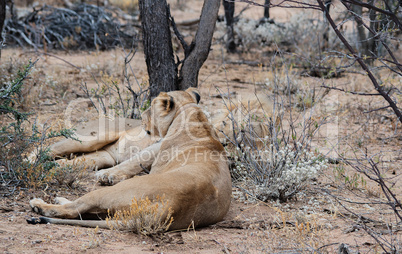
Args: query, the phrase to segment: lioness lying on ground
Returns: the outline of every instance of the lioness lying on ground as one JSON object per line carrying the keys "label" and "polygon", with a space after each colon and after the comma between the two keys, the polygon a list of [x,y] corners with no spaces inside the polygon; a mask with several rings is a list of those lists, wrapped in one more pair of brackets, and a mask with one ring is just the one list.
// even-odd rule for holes
{"label": "lioness lying on ground", "polygon": [[[138,174],[145,169],[149,171],[150,163],[140,162],[139,158],[151,154],[157,153],[160,144],[154,144],[161,139],[156,135],[147,135],[141,126],[139,120],[121,118],[111,119],[104,118],[85,123],[76,127],[76,134],[79,141],[65,139],[50,146],[50,150],[53,156],[57,157],[73,154],[77,155],[85,154],[72,159],[60,159],[56,161],[62,166],[69,165],[75,166],[82,165],[101,171],[96,172],[96,176],[101,184],[112,185]],[[265,136],[270,136],[274,126],[279,126],[278,112],[274,110],[274,104],[271,98],[265,94],[251,94],[243,93],[239,96],[222,100],[222,105],[217,108],[208,110],[210,115],[210,120],[218,135],[220,142],[225,145],[232,142],[243,143],[247,145],[258,145]],[[199,104],[200,98],[199,92],[193,87],[186,90]]]}
{"label": "lioness lying on ground", "polygon": [[[86,122],[77,126],[75,132],[75,137],[79,140],[65,139],[53,144],[49,147],[51,155],[56,158],[74,155],[71,159],[65,158],[55,160],[61,166],[71,166],[84,165],[90,169],[101,170],[95,174],[100,183],[110,185],[132,177],[138,174],[145,169],[148,171],[151,165],[149,162],[139,161],[139,158],[151,154],[157,153],[161,144],[156,144],[161,138],[155,133],[151,135],[147,134],[141,126],[141,120],[137,120],[124,118],[117,118],[113,119],[103,118]],[[200,98],[199,92],[194,88],[190,88],[186,90],[199,104]],[[37,155],[34,151],[30,156],[31,161]],[[147,114],[142,116],[146,118]]]}
{"label": "lioness lying on ground", "polygon": [[85,164],[91,168],[96,170],[118,166],[125,166],[120,164],[128,160],[132,155],[151,145],[160,139],[159,137],[152,137],[145,132],[141,125],[141,121],[127,118],[116,118],[114,119],[103,118],[92,120],[76,126],[75,135],[76,140],[70,139],[65,139],[53,144],[49,147],[51,155],[56,158],[61,157],[69,157],[72,155],[79,155],[70,159],[57,159],[56,162],[62,166],[70,165]]}
{"label": "lioness lying on ground", "polygon": [[[91,192],[73,201],[69,201],[63,198],[56,199],[61,204],[55,205],[46,203],[40,199],[34,199],[30,201],[30,205],[34,211],[48,217],[69,218],[78,218],[88,213],[102,214],[128,208],[134,198],[138,200],[147,197],[151,200],[164,196],[173,210],[173,220],[170,230],[187,228],[192,222],[196,226],[204,226],[215,223],[223,219],[229,208],[231,196],[231,179],[223,147],[219,141],[213,128],[200,108],[196,104],[197,100],[191,92],[183,91],[177,91],[166,93],[162,93],[152,101],[150,109],[143,113],[143,120],[146,120],[145,129],[149,134],[164,138],[158,145],[158,153],[153,156],[139,156],[138,161],[145,164],[152,164],[150,174],[132,178],[121,182],[113,186],[102,188]],[[95,225],[87,224],[79,220],[69,220],[67,224],[108,227],[105,221],[98,221]],[[63,224],[63,220],[57,220],[46,218],[41,222],[59,222]]]}
{"label": "lioness lying on ground", "polygon": [[[155,153],[158,147],[151,146],[160,140],[159,136],[147,134],[141,125],[141,121],[132,119],[122,118],[111,119],[103,118],[81,124],[76,127],[75,136],[79,141],[71,139],[65,139],[55,143],[49,147],[51,155],[56,158],[56,162],[61,166],[84,167],[95,170],[101,170],[96,173],[101,184],[113,184],[132,177],[145,169],[149,169],[152,162],[148,163],[136,161],[136,157],[142,151]],[[69,158],[57,159],[64,156]],[[37,155],[33,152],[32,157]],[[121,173],[126,171],[126,174]]]}

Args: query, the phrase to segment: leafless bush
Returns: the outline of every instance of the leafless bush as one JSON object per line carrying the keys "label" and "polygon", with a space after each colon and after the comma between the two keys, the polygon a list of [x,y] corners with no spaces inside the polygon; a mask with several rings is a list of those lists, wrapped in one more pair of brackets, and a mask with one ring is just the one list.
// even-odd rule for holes
{"label": "leafless bush", "polygon": [[136,52],[133,48],[130,51],[126,53],[124,60],[123,78],[123,84],[120,84],[119,80],[102,72],[101,74],[100,81],[93,73],[92,76],[97,84],[97,88],[88,89],[87,85],[84,83],[81,87],[85,94],[91,101],[98,113],[111,116],[117,116],[137,119],[140,118],[141,113],[150,106],[148,85],[145,83],[139,83],[132,67],[130,63]]}
{"label": "leafless bush", "polygon": [[[275,88],[273,112],[266,112],[261,116],[252,118],[253,124],[242,123],[232,116],[230,118],[232,122],[234,138],[229,141],[235,147],[232,151],[228,145],[229,152],[233,161],[231,172],[236,184],[249,194],[261,200],[275,199],[286,201],[304,189],[307,183],[315,179],[320,171],[326,167],[326,160],[316,152],[311,152],[311,140],[325,121],[316,121],[313,117],[315,107],[311,104],[307,107],[299,107],[303,112],[295,112],[295,104],[291,90],[292,82],[288,73],[274,71],[269,83]],[[265,124],[266,133],[256,131],[254,122]],[[285,75],[285,77],[277,77],[277,75]],[[287,81],[282,84],[278,81]],[[283,94],[284,90],[288,94]]]}
{"label": "leafless bush", "polygon": [[[400,15],[400,6],[397,1],[384,2],[378,7],[374,1],[368,3],[352,0],[342,1],[344,9],[357,23],[359,34],[359,41],[352,41],[346,37],[334,20],[333,16],[321,0],[317,0],[317,8],[324,13],[326,19],[331,27],[346,49],[336,53],[352,63],[348,66],[351,66],[357,63],[371,82],[376,92],[372,93],[364,93],[358,91],[354,94],[367,96],[367,95],[383,97],[387,105],[377,110],[383,110],[387,108],[391,108],[398,120],[402,123],[402,114],[398,102],[398,98],[401,92],[393,79],[382,80],[379,70],[388,70],[391,75],[402,76],[402,67],[393,50],[398,48],[401,40],[396,35],[401,32],[402,24],[397,16]],[[350,18],[346,18],[340,22],[345,22]],[[367,9],[367,12],[363,12],[362,9]],[[359,47],[360,44],[366,45],[363,47]],[[370,20],[365,23],[364,20]],[[332,89],[343,90],[337,88]]]}
{"label": "leafless bush", "polygon": [[[363,230],[375,240],[380,248],[386,253],[400,253],[402,250],[402,241],[401,236],[396,233],[402,230],[402,205],[398,197],[395,186],[401,177],[401,174],[394,174],[381,166],[382,165],[381,154],[369,155],[364,151],[359,157],[357,154],[355,158],[347,158],[343,157],[342,160],[345,164],[351,167],[351,169],[365,177],[369,181],[375,182],[378,186],[380,190],[376,195],[370,195],[370,192],[366,193],[362,192],[360,188],[351,189],[352,196],[345,198],[336,194],[332,191],[324,190],[340,204],[347,212],[351,214],[352,222],[357,229]],[[368,206],[375,206],[380,207],[381,211],[391,216],[376,217],[364,215],[349,208],[349,204],[356,204]],[[356,201],[358,199],[361,201]]]}
{"label": "leafless bush", "polygon": [[37,9],[25,16],[18,19],[16,17],[6,20],[4,30],[7,35],[7,43],[23,46],[28,45],[37,49],[45,49],[49,48],[58,49],[106,49],[115,48],[116,46],[131,47],[134,41],[132,37],[136,37],[136,33],[132,31],[125,31],[116,16],[109,8],[86,4],[73,5],[71,9],[65,8],[58,8],[46,5],[44,7]]}
{"label": "leafless bush", "polygon": [[[262,22],[259,20],[240,18],[238,20],[234,27],[234,31],[238,40],[238,44],[242,45],[245,50],[257,47],[270,46],[286,46],[293,51],[297,50],[296,53],[309,52],[316,52],[316,48],[320,46],[321,37],[327,26],[320,17],[308,10],[293,15],[288,22]],[[339,41],[336,40],[331,40],[331,48],[334,48],[339,45]],[[331,39],[334,39],[334,34],[331,34]]]}

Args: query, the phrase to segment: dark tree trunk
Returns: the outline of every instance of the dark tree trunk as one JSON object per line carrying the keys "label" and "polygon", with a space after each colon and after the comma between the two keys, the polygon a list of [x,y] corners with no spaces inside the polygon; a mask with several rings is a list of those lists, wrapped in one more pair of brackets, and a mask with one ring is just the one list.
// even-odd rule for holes
{"label": "dark tree trunk", "polygon": [[[360,47],[360,49],[358,46],[358,51],[359,51],[364,55],[370,55],[369,44],[366,35],[366,33],[364,25],[362,19],[358,18],[360,19],[355,18],[356,24],[357,33],[358,39],[358,43]],[[351,9],[358,17],[362,17],[363,12],[362,7],[363,6],[355,5],[351,5]]]}
{"label": "dark tree trunk", "polygon": [[[327,21],[325,27],[325,28],[323,32],[323,45],[321,49],[324,50],[326,50],[329,46],[329,27]],[[330,13],[330,9],[332,2],[332,0],[325,0],[324,4],[325,6],[326,12]]]}
{"label": "dark tree trunk", "polygon": [[270,5],[270,0],[265,0],[264,9],[264,17],[265,19],[269,19],[270,17],[269,11]]}
{"label": "dark tree trunk", "polygon": [[220,4],[220,0],[205,0],[203,6],[198,29],[194,39],[193,38],[192,46],[190,52],[186,54],[185,58],[180,71],[179,84],[179,89],[183,90],[189,87],[198,87],[198,77],[199,71],[208,56],[210,49],[213,35],[218,14]]}
{"label": "dark tree trunk", "polygon": [[139,3],[142,20],[143,39],[144,49],[149,77],[150,91],[150,96],[155,97],[162,91],[183,90],[189,87],[196,87],[198,84],[198,77],[199,71],[208,56],[210,50],[212,38],[219,10],[220,0],[205,0],[204,2],[197,32],[191,44],[187,45],[184,40],[180,40],[183,46],[185,53],[185,57],[182,63],[179,75],[178,66],[175,62],[171,39],[170,22],[179,39],[183,39],[174,23],[174,19],[170,20],[170,12],[166,0],[140,0]]}
{"label": "dark tree trunk", "polygon": [[233,53],[236,51],[236,45],[234,39],[233,25],[234,21],[235,2],[226,0],[222,0],[223,2],[224,9],[225,13],[225,17],[227,29],[227,38],[226,47],[228,52]]}
{"label": "dark tree trunk", "polygon": [[140,0],[139,4],[142,21],[143,42],[146,61],[149,78],[150,92],[150,96],[154,97],[158,95],[160,91],[168,91],[177,90],[177,67],[175,63],[171,39],[171,37],[168,5],[167,5],[166,0]]}
{"label": "dark tree trunk", "polygon": [[3,40],[2,34],[4,23],[6,16],[6,0],[0,0],[0,59],[1,57],[1,51]]}
{"label": "dark tree trunk", "polygon": [[[367,40],[368,40],[366,52],[367,57],[368,56],[375,56],[379,53],[377,52],[378,44],[378,33],[380,30],[380,22],[381,22],[378,18],[377,14],[375,10],[369,10],[370,26],[371,30],[377,32],[375,33],[377,34],[373,35],[368,34]],[[374,0],[369,0],[368,2],[369,4],[374,6],[375,2]]]}

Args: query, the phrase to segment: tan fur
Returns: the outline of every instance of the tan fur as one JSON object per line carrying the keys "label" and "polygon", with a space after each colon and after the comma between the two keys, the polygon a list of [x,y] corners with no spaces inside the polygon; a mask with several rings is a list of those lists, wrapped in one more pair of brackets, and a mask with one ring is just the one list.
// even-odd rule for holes
{"label": "tan fur", "polygon": [[[50,148],[54,156],[61,156],[84,153],[84,155],[71,160],[65,159],[56,160],[60,165],[85,165],[101,171],[96,172],[96,176],[101,184],[112,185],[136,175],[145,169],[149,170],[154,159],[160,148],[160,143],[156,143],[160,138],[159,130],[151,126],[149,110],[142,115],[142,123],[145,128],[150,130],[152,136],[145,133],[140,125],[141,121],[137,120],[120,118],[114,119],[101,119],[87,122],[76,127],[76,133],[79,141],[67,139],[54,144]],[[211,121],[222,144],[227,144],[235,140],[242,141],[247,145],[259,145],[265,136],[270,136],[273,130],[269,128],[269,121],[274,121],[276,128],[280,123],[278,111],[274,109],[272,100],[266,94],[242,93],[241,96],[224,100],[219,109],[211,112]],[[188,88],[186,98],[195,100],[198,104],[199,92],[194,88]],[[168,107],[171,99],[166,93],[162,93],[160,97],[166,99],[166,105],[162,105],[162,101],[157,103],[156,107]],[[148,155],[152,158],[146,161],[140,159]],[[238,124],[233,132],[233,119]],[[168,126],[168,122],[163,125]]]}
{"label": "tan fur", "polygon": [[[61,158],[55,161],[60,165],[65,166],[83,165],[96,170],[101,170],[95,174],[100,183],[110,185],[132,177],[138,174],[145,169],[149,170],[152,162],[152,158],[148,161],[139,162],[139,157],[146,155],[154,156],[158,151],[161,144],[155,144],[160,138],[158,131],[153,131],[152,137],[145,132],[140,123],[148,122],[147,114],[143,114],[142,122],[138,120],[123,118],[113,118],[115,119],[103,118],[89,121],[76,126],[75,136],[79,141],[69,139],[65,139],[50,146],[50,152],[55,158],[77,156],[72,159]],[[197,88],[190,88],[185,91],[198,103],[200,97]],[[30,157],[32,161],[36,155],[35,151]]]}
{"label": "tan fur", "polygon": [[156,144],[158,153],[152,158],[144,158],[138,157],[136,163],[142,163],[149,164],[153,159],[150,174],[129,179],[112,186],[93,191],[71,202],[60,198],[62,204],[58,205],[47,204],[40,199],[34,199],[30,201],[30,205],[34,211],[49,217],[68,218],[75,218],[88,213],[105,213],[109,210],[114,211],[127,208],[134,198],[139,199],[147,197],[152,200],[159,196],[165,196],[173,210],[174,221],[170,229],[179,229],[186,228],[193,223],[197,226],[203,226],[215,223],[223,219],[229,208],[231,196],[231,180],[225,155],[224,149],[218,140],[213,128],[199,107],[193,93],[189,90],[162,93],[152,101],[150,110],[144,113],[143,119],[148,119],[145,123],[146,129],[151,135],[160,134],[163,138],[161,143]]}
{"label": "tan fur", "polygon": [[[72,157],[72,159],[64,158],[55,161],[62,166],[83,164],[96,170],[100,169],[113,167],[129,159],[138,152],[151,145],[161,138],[158,137],[152,138],[145,132],[141,126],[141,121],[132,119],[122,118],[116,118],[112,119],[102,118],[82,123],[76,126],[74,136],[77,140],[69,139],[65,139],[53,144],[49,147],[51,155],[56,158],[65,157]],[[29,159],[33,161],[36,155],[36,151],[30,155]]]}

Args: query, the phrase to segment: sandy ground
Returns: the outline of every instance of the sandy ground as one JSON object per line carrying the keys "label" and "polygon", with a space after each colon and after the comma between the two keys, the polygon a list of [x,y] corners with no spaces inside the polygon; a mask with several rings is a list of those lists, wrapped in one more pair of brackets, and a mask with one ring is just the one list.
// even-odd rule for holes
{"label": "sandy ground", "polygon": [[[163,236],[153,238],[108,230],[99,230],[56,225],[27,225],[26,219],[36,215],[30,209],[28,203],[32,197],[41,197],[48,201],[59,195],[73,199],[95,188],[100,188],[95,182],[93,172],[89,172],[76,189],[52,186],[44,190],[16,190],[12,196],[2,198],[0,202],[0,252],[5,253],[95,253],[104,252],[127,253],[300,253],[318,251],[325,253],[335,253],[341,243],[346,243],[362,253],[378,253],[382,251],[374,240],[358,224],[351,211],[372,219],[368,224],[378,232],[382,232],[385,239],[394,239],[401,241],[400,233],[390,236],[386,229],[376,225],[376,221],[392,221],[392,211],[383,206],[343,202],[349,212],[321,190],[330,190],[334,195],[359,201],[365,199],[354,194],[368,195],[374,198],[383,199],[378,186],[372,183],[358,189],[349,188],[336,172],[337,165],[331,165],[324,173],[294,200],[282,204],[272,201],[265,203],[244,199],[244,195],[239,195],[240,190],[234,187],[231,209],[223,222],[205,228],[167,233]],[[2,59],[39,59],[35,68],[38,81],[27,96],[27,107],[34,109],[39,123],[65,124],[66,108],[74,101],[82,99],[84,95],[80,87],[85,82],[89,88],[96,88],[97,84],[89,73],[122,73],[124,52],[117,50],[105,52],[53,52],[49,55],[33,53],[28,50],[6,49],[2,51]],[[336,157],[337,153],[332,148],[342,151],[351,145],[364,144],[370,152],[384,151],[384,166],[387,170],[384,174],[390,177],[394,170],[397,177],[401,172],[402,158],[400,148],[402,144],[401,129],[394,120],[376,114],[367,118],[359,107],[378,104],[378,100],[331,91],[326,96],[317,112],[317,119],[329,115],[327,123],[313,141],[313,147],[330,157]],[[241,53],[228,56],[222,44],[215,41],[210,55],[200,72],[200,89],[202,97],[202,106],[208,107],[217,102],[216,96],[221,92],[234,91],[238,94],[253,91],[261,92],[264,87],[260,85],[266,79],[268,70],[257,66],[233,64],[227,63],[240,60],[259,61],[269,61],[261,54]],[[322,83],[352,88],[369,86],[368,81],[360,75],[348,73],[337,79],[328,80],[302,77],[295,72],[294,78],[318,89]],[[172,0],[170,5],[178,7],[172,12],[177,21],[197,17],[203,1],[193,1],[180,4]],[[137,52],[131,64],[139,84],[147,79],[145,60],[142,52]],[[72,115],[74,121],[97,116],[93,108],[83,107]],[[275,20],[287,20],[292,13],[285,9],[271,12]],[[248,17],[262,16],[262,9],[254,7],[243,13]],[[394,188],[396,195],[401,196],[401,181],[396,181]],[[397,137],[388,142],[386,137],[392,137]],[[239,12],[244,4],[236,7]],[[57,55],[62,61],[51,55]],[[72,64],[82,69],[75,68]]]}

